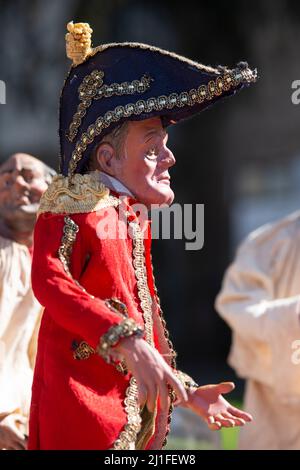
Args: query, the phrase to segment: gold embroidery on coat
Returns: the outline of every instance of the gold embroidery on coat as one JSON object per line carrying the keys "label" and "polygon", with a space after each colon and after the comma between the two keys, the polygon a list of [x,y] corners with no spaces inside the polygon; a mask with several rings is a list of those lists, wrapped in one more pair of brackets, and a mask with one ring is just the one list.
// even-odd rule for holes
{"label": "gold embroidery on coat", "polygon": [[[131,228],[133,237],[133,263],[135,274],[137,281],[138,294],[140,301],[140,305],[143,313],[145,333],[146,340],[150,345],[154,346],[153,334],[152,301],[148,286],[144,255],[144,239],[143,234],[137,222],[130,222],[129,227]],[[126,397],[124,403],[127,416],[127,423],[124,428],[119,437],[115,442],[113,448],[115,450],[135,450],[138,436],[141,429],[141,419],[138,401],[138,391],[136,381],[132,376],[129,386],[126,391]]]}
{"label": "gold embroidery on coat", "polygon": [[141,428],[141,419],[139,406],[138,399],[138,389],[136,381],[134,377],[131,377],[129,384],[129,386],[126,390],[126,397],[124,401],[126,416],[127,414],[127,423],[117,439],[114,443],[113,450],[136,450],[135,445],[137,438],[137,436]]}
{"label": "gold embroidery on coat", "polygon": [[[79,228],[77,224],[68,216],[64,217],[65,224],[63,230],[64,235],[63,235],[58,252],[59,259],[63,265],[65,272],[71,277],[73,281],[81,290],[89,295],[91,299],[96,298],[87,292],[85,288],[75,279],[73,277],[70,271],[70,263],[73,247]],[[83,360],[87,359],[96,352],[89,344],[83,341],[75,346],[73,354],[74,359],[79,360]],[[107,299],[105,303],[110,306],[114,305],[114,311],[123,312],[127,312],[127,306],[116,298],[111,299]],[[128,372],[127,367],[124,361],[114,364],[117,370],[125,376]],[[139,333],[137,326],[135,332]],[[127,317],[124,313],[123,316]]]}
{"label": "gold embroidery on coat", "polygon": [[[177,369],[177,365],[176,361],[177,353],[176,353],[172,342],[170,336],[163,313],[161,306],[160,300],[156,286],[154,274],[153,263],[152,266],[152,270],[153,282],[155,294],[155,298],[163,329],[164,335],[170,350],[171,356],[171,366],[175,372]],[[170,406],[168,413],[168,426],[170,426],[171,421],[171,417],[174,407],[174,403],[176,400],[176,395],[169,385]],[[169,433],[169,427],[166,432],[162,447],[164,448],[167,443],[167,437]]]}
{"label": "gold embroidery on coat", "polygon": [[153,333],[152,304],[152,299],[149,290],[144,255],[144,237],[138,223],[133,221],[129,223],[129,227],[132,229],[133,241],[133,264],[137,282],[138,294],[140,301],[140,305],[142,309],[145,327],[146,341],[152,346],[154,346]]}
{"label": "gold embroidery on coat", "polygon": [[65,224],[63,228],[63,235],[60,246],[58,252],[58,256],[62,264],[67,275],[72,278],[73,282],[84,292],[88,294],[93,300],[95,297],[87,292],[85,288],[75,279],[73,277],[70,271],[70,265],[73,248],[79,228],[77,224],[68,216],[65,216],[64,219]]}
{"label": "gold embroidery on coat", "polygon": [[39,209],[39,214],[46,212],[65,214],[83,213],[94,212],[103,208],[110,207],[117,207],[120,202],[118,198],[109,194],[109,190],[100,180],[100,176],[98,171],[94,171],[84,175],[76,174],[71,178],[60,175],[56,175],[53,179],[47,190],[42,196]]}
{"label": "gold embroidery on coat", "polygon": [[89,344],[84,341],[82,341],[74,348],[73,355],[74,359],[79,360],[84,360],[88,359],[91,355],[95,354],[95,350]]}

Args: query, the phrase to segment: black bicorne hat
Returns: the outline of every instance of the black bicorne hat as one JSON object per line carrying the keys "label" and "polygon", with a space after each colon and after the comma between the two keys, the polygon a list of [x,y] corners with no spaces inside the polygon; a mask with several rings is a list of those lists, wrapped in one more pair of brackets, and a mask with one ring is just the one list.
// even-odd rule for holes
{"label": "black bicorne hat", "polygon": [[238,90],[256,81],[258,72],[250,70],[247,63],[242,62],[233,69],[222,67],[213,68],[205,66],[181,56],[152,46],[138,43],[114,43],[91,48],[91,29],[87,23],[68,23],[69,32],[66,36],[68,57],[73,59],[73,65],[67,77],[62,91],[60,103],[60,117],[61,173],[66,177],[83,171],[94,147],[104,136],[126,120],[143,120],[160,115],[164,126],[174,124],[199,112],[226,96],[233,95]]}

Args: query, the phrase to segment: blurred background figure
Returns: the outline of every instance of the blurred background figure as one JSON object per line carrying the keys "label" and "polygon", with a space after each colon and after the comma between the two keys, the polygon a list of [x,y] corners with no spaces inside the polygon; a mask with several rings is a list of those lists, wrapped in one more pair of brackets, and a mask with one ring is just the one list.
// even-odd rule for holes
{"label": "blurred background figure", "polygon": [[13,155],[0,166],[0,449],[19,450],[26,448],[27,421],[30,404],[32,376],[32,372],[36,348],[35,344],[41,311],[41,306],[34,297],[31,287],[31,256],[33,231],[40,198],[50,182],[54,171],[39,160],[27,154],[19,153]]}
{"label": "blurred background figure", "polygon": [[222,289],[217,299],[216,307],[222,317],[233,330],[233,342],[229,362],[239,376],[247,380],[244,406],[255,417],[251,429],[242,428],[240,436],[240,449],[250,449],[295,450],[300,448],[300,381],[299,364],[293,360],[293,344],[300,340],[300,211],[275,223],[264,226],[251,234],[240,247],[235,260],[226,273]]}

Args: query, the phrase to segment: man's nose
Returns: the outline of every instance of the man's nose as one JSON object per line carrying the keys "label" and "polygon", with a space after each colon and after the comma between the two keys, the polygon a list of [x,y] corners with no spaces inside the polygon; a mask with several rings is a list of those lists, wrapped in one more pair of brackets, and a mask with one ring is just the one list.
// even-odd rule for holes
{"label": "man's nose", "polygon": [[172,167],[176,162],[175,156],[174,155],[170,149],[166,148],[163,154],[161,159],[160,164],[165,167],[168,168]]}

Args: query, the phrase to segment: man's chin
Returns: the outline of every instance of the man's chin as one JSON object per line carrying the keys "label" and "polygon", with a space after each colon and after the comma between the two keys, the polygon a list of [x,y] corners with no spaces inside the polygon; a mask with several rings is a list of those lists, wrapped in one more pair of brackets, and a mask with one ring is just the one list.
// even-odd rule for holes
{"label": "man's chin", "polygon": [[8,216],[6,219],[10,227],[17,231],[24,232],[28,231],[32,231],[36,220],[37,212],[40,205],[35,203],[31,204],[20,205],[11,209]]}
{"label": "man's chin", "polygon": [[154,195],[150,204],[153,205],[165,206],[165,205],[169,206],[171,205],[173,201],[175,196],[173,191],[171,190],[169,186],[168,187],[167,184],[165,189],[160,189],[160,191],[155,195]]}
{"label": "man's chin", "polygon": [[39,207],[39,203],[34,203],[26,205],[21,205],[15,210],[18,211],[20,213],[24,213],[24,215],[36,215],[38,211]]}

